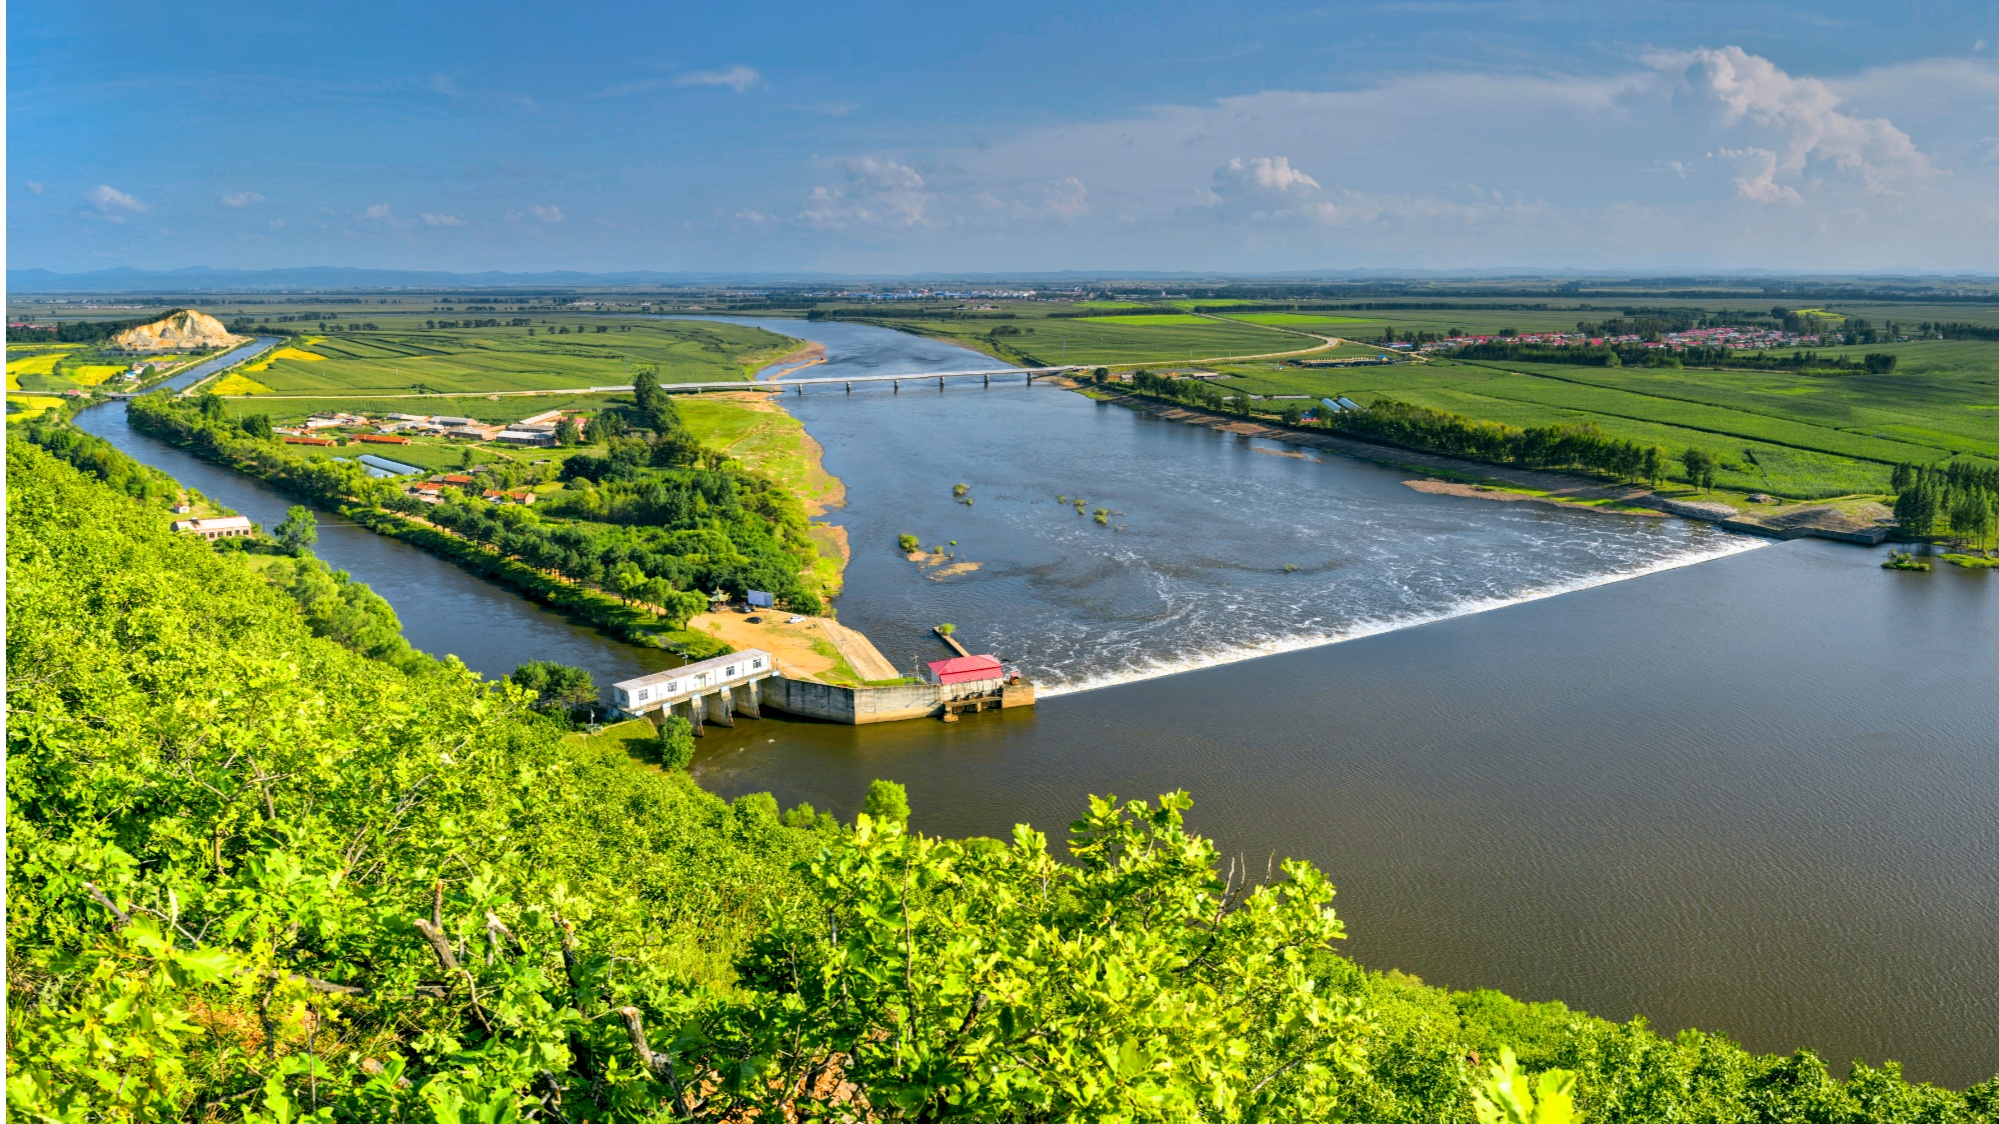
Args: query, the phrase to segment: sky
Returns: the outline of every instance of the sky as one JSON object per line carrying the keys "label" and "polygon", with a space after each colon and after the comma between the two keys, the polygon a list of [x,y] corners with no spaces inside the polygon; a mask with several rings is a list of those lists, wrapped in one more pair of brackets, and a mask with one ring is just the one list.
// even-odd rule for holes
{"label": "sky", "polygon": [[46,1],[7,6],[7,266],[18,269],[347,266],[414,269],[873,273],[1181,270],[1250,273],[1348,269],[1999,273],[1999,3],[1727,0],[1309,3],[703,4],[266,4]]}

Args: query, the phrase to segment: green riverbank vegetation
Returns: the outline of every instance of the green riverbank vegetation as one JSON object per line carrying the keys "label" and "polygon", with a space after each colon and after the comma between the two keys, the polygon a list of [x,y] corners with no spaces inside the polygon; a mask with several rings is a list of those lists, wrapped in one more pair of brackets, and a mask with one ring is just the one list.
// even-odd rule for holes
{"label": "green riverbank vegetation", "polygon": [[383,661],[321,637],[244,553],[171,534],[164,509],[21,439],[8,442],[8,1108],[14,1119],[410,1120],[1346,1120],[1359,1124],[1468,1124],[1496,1119],[1971,1124],[1999,1121],[1999,1078],[1961,1092],[1905,1081],[1896,1065],[1858,1065],[1841,1081],[1813,1054],[1754,1055],[1716,1034],[1655,1032],[1489,991],[1453,992],[1345,959],[1328,876],[1296,860],[1250,880],[1184,827],[1189,798],[1091,799],[1060,846],[1024,825],[1009,840],[937,838],[915,830],[900,786],[877,785],[852,823],[753,793],[727,803],[627,749],[632,737],[575,737],[515,682],[485,682],[451,660]]}
{"label": "green riverbank vegetation", "polygon": [[[709,592],[720,590],[739,598],[752,588],[771,592],[787,607],[806,614],[821,611],[824,573],[801,502],[783,487],[706,447],[683,424],[672,400],[643,369],[635,383],[633,406],[590,421],[602,442],[536,461],[516,457],[479,466],[462,486],[441,487],[431,503],[407,493],[406,481],[373,479],[356,463],[296,452],[230,416],[212,394],[183,399],[159,393],[135,399],[127,406],[134,427],[348,515],[372,529],[433,551],[637,642],[677,647],[691,655],[716,654],[718,641],[685,628],[689,617],[707,608]],[[492,502],[492,495],[532,493],[534,504]]]}
{"label": "green riverbank vegetation", "polygon": [[1990,550],[1999,529],[1999,465],[1953,462],[1941,465],[1898,465],[1893,471],[1892,484],[1898,494],[1895,503],[1896,519],[1906,537],[1921,539],[1941,538],[1982,552]]}

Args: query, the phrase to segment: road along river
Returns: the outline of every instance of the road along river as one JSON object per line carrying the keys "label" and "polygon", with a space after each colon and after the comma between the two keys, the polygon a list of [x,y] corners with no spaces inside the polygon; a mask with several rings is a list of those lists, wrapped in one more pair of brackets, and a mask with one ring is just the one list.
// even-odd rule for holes
{"label": "road along river", "polygon": [[[1232,854],[1305,856],[1331,872],[1358,959],[1456,987],[1488,986],[1671,1028],[1699,1024],[1768,1051],[1809,1045],[1834,1060],[1903,1058],[1912,1077],[1968,1084],[1999,1068],[1999,702],[1999,588],[1986,573],[1884,573],[1874,550],[1809,541],[1765,546],[1699,525],[1416,493],[1387,468],[1161,421],[1055,388],[819,390],[786,398],[846,483],[853,558],[839,612],[901,667],[946,654],[926,630],[952,620],[971,649],[998,651],[1051,688],[1037,710],[859,729],[772,718],[710,733],[693,767],[697,780],[726,796],[757,789],[851,813],[872,776],[907,782],[921,829],[994,835],[1024,820],[1059,833],[1089,792],[1143,795],[1185,786],[1197,797],[1191,820]],[[320,554],[390,598],[413,643],[496,675],[531,657],[581,664],[604,681],[657,665],[661,655],[606,640],[441,562],[323,515]],[[969,356],[952,346],[865,326],[780,320],[766,326],[827,344],[817,376],[962,368]],[[127,430],[118,404],[85,412],[80,424],[255,519],[275,523],[287,500]],[[916,565],[894,549],[895,535],[912,532],[977,569]]]}

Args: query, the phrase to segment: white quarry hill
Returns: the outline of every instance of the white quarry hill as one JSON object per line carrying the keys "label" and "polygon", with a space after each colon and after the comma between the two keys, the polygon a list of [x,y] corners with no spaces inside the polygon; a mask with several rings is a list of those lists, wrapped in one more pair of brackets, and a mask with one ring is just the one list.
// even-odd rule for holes
{"label": "white quarry hill", "polygon": [[114,347],[132,351],[161,351],[230,346],[246,338],[230,334],[218,319],[195,310],[177,310],[156,322],[124,330],[113,337],[111,342]]}

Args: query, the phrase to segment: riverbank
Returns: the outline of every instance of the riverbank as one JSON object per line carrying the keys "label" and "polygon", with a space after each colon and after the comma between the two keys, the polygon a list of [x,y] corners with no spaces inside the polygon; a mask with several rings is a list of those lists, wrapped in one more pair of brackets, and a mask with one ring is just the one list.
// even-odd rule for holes
{"label": "riverbank", "polygon": [[1283,425],[1135,395],[1085,388],[1090,397],[1169,420],[1251,437],[1316,448],[1425,474],[1434,480],[1405,482],[1417,491],[1499,501],[1530,501],[1579,510],[1621,515],[1670,515],[1718,524],[1732,530],[1783,538],[1815,537],[1873,545],[1884,541],[1892,531],[1892,512],[1869,497],[1850,497],[1832,502],[1787,504],[1774,501],[1768,509],[1743,509],[1721,501],[1714,493],[1696,493],[1690,489],[1669,495],[1643,485],[1611,482],[1553,471],[1492,464],[1319,431],[1296,429]]}

